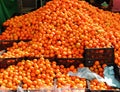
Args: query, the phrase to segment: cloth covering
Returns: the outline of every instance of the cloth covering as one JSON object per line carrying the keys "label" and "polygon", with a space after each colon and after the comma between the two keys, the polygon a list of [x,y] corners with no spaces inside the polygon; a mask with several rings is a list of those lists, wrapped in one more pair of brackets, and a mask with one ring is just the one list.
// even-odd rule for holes
{"label": "cloth covering", "polygon": [[4,22],[8,19],[12,17],[14,14],[18,12],[18,7],[17,0],[0,0],[0,29],[3,23]]}
{"label": "cloth covering", "polygon": [[113,0],[113,4],[112,11],[118,12],[119,11],[120,13],[120,0]]}

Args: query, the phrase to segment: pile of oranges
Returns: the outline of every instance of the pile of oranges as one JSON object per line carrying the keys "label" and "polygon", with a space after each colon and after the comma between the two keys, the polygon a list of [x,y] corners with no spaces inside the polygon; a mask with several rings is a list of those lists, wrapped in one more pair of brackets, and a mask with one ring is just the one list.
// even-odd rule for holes
{"label": "pile of oranges", "polygon": [[[69,76],[68,73],[70,71],[74,73],[76,73],[78,68],[82,68],[85,67],[82,63],[77,66],[79,67],[75,67],[74,65],[69,66],[71,67],[66,67],[63,65],[56,65],[58,64],[54,61],[49,61],[48,59],[44,59],[42,56],[40,59],[27,60],[23,60],[16,65],[12,65],[5,69],[0,69],[0,86],[4,87],[11,90],[16,90],[18,86],[22,83],[22,88],[25,90],[39,90],[43,88],[50,89],[48,88],[53,88],[53,86],[57,86],[57,88],[63,88],[67,87],[71,88],[84,89],[87,87],[86,79],[77,77],[78,76]],[[90,81],[90,85],[89,86],[91,90],[116,90],[114,89],[103,82],[100,82],[96,79],[94,79]],[[98,74],[102,77],[103,77],[103,71],[106,66],[107,66],[106,64],[100,65],[100,62],[96,60],[93,66],[88,68],[93,72],[97,73]],[[54,80],[56,79],[57,81],[55,82]]]}
{"label": "pile of oranges", "polygon": [[94,66],[89,67],[89,69],[93,72],[94,72],[102,77],[104,77],[104,73],[103,75],[104,69],[107,65],[108,64],[105,64],[101,65],[99,61],[95,61],[93,65]]}
{"label": "pile of oranges", "polygon": [[34,90],[35,89],[46,88],[53,87],[54,83],[54,79],[58,79],[57,80],[56,84],[58,88],[64,88],[64,87],[69,85],[71,89],[72,88],[86,88],[86,80],[82,78],[68,76],[67,74],[69,71],[76,72],[76,68],[72,65],[71,67],[67,68],[64,67],[64,65],[57,65],[55,61],[50,62],[48,59],[45,59],[41,57],[40,59],[27,60],[23,60],[16,65],[12,65],[10,66],[6,69],[0,69],[0,86],[3,86],[9,89],[15,90],[21,82],[22,84],[22,88],[25,89],[30,89]]}
{"label": "pile of oranges", "polygon": [[[56,54],[58,58],[64,57],[62,58],[82,58],[83,56],[84,48],[110,48],[112,45],[115,49],[115,63],[120,66],[120,47],[119,49],[120,44],[119,39],[120,41],[120,28],[119,24],[120,16],[118,13],[114,13],[107,11],[105,11],[91,5],[84,1],[76,0],[51,0],[44,6],[34,11],[24,15],[14,17],[4,22],[3,26],[7,28],[5,30],[0,36],[0,40],[4,40],[9,39],[9,40],[28,39],[32,39],[32,41],[26,42],[22,41],[18,43],[14,43],[12,47],[7,48],[7,52],[2,54],[0,58],[25,57],[23,56],[32,57],[54,57]],[[86,83],[85,79],[83,79],[76,77],[71,77],[66,74],[70,71],[76,72],[75,66],[71,66],[70,68],[66,68],[62,65],[58,66],[55,62],[51,62],[48,60],[43,59],[45,58],[40,58],[39,60],[35,59],[36,60],[24,60],[16,65],[11,66],[6,69],[0,69],[0,85],[6,87],[10,89],[16,89],[19,83],[23,82],[22,88],[27,89],[38,89],[41,87],[49,87],[53,86],[53,78],[57,78],[57,87],[63,87],[69,84],[72,88],[86,88]],[[103,77],[103,71],[106,64],[102,65],[97,60],[94,65],[89,69]],[[100,83],[101,86],[98,86],[99,82],[95,80],[91,83],[91,89],[111,89],[104,83]],[[80,63],[79,67],[84,67],[84,65]]]}
{"label": "pile of oranges", "polygon": [[43,55],[45,57],[52,57],[55,55],[66,58],[67,57],[72,58],[70,57],[81,58],[83,57],[84,48],[103,48],[101,47],[107,48],[113,46],[115,49],[115,63],[119,65],[120,67],[120,61],[119,46],[120,34],[119,30],[120,30],[119,24],[119,20],[120,18],[119,14],[110,12],[108,11],[104,11],[93,6],[84,1],[76,0],[53,0],[49,2],[44,6],[38,9],[37,10],[24,15],[18,16],[16,16],[6,21],[3,25],[6,26],[6,30],[0,35],[0,39],[32,39],[32,41],[27,43],[21,42],[17,44],[16,45],[16,42],[12,48],[8,48],[8,52],[2,55],[1,58],[6,57],[11,57],[32,56],[39,56]]}
{"label": "pile of oranges", "polygon": [[[110,90],[116,90],[106,84],[105,82],[100,82],[96,79],[94,79],[90,81],[90,88],[93,90],[107,90],[105,89]],[[90,70],[95,73],[99,75],[103,78],[104,78],[104,73],[103,75],[104,69],[107,65],[108,64],[103,64],[101,65],[99,61],[95,61],[93,65],[94,66],[89,67]]]}
{"label": "pile of oranges", "polygon": [[100,82],[96,79],[92,79],[94,80],[90,81],[90,88],[93,90],[107,90],[105,89],[110,90],[115,90],[115,89],[109,86],[105,83],[104,82]]}

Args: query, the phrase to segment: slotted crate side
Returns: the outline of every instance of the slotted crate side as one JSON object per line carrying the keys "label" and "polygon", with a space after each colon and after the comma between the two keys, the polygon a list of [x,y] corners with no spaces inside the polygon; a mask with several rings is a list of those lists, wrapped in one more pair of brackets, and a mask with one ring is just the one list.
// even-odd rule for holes
{"label": "slotted crate side", "polygon": [[[85,48],[84,58],[57,58],[57,56],[50,58],[52,57],[46,57],[46,59],[48,59],[52,61],[52,60],[57,62],[58,65],[62,65],[61,64],[65,66],[66,67],[71,67],[69,66],[74,65],[76,67],[81,63],[85,64],[85,66],[92,66],[96,60],[99,60],[102,65],[103,63],[110,64],[114,64],[114,48],[101,48],[91,49],[87,49]],[[29,58],[25,57],[27,59],[33,59],[38,57],[27,57]]]}
{"label": "slotted crate side", "polygon": [[112,47],[110,48],[85,48],[84,54],[85,64],[87,66],[91,66],[95,63],[94,62],[98,60],[99,62],[100,60],[100,64],[102,64],[106,63],[108,65],[114,64],[114,48]]}
{"label": "slotted crate side", "polygon": [[5,50],[9,47],[13,46],[13,43],[16,42],[17,43],[21,41],[28,42],[32,40],[30,39],[25,40],[21,39],[22,40],[0,40],[0,51],[3,50]]}
{"label": "slotted crate side", "polygon": [[76,67],[80,66],[78,65],[82,63],[83,64],[84,63],[84,59],[82,58],[57,58],[56,61],[58,65],[64,65],[66,68],[72,66],[70,65],[74,65]]}
{"label": "slotted crate side", "polygon": [[[84,59],[82,58],[64,58],[50,57],[45,57],[45,59],[49,59],[50,61],[51,62],[56,61],[57,63],[57,65],[63,65],[67,68],[71,66],[71,65],[75,65],[73,66],[77,67],[80,65],[78,64],[84,63]],[[40,59],[40,57],[22,57],[18,58],[1,58],[0,61],[0,68],[6,68],[11,65],[15,65],[19,62],[23,60],[27,60]]]}
{"label": "slotted crate side", "polygon": [[120,66],[117,66],[115,63],[114,66],[115,77],[119,82],[120,80]]}
{"label": "slotted crate side", "polygon": [[[74,65],[76,67],[80,66],[78,65],[82,63],[83,65],[84,61],[84,58],[59,58],[55,55],[54,57],[44,57],[45,59],[49,59],[50,61],[51,62],[56,61],[57,65],[64,65],[66,68],[72,66],[70,65]],[[40,57],[24,57],[25,60],[28,60],[26,59],[31,60],[36,59],[40,59]]]}
{"label": "slotted crate side", "polygon": [[[102,48],[88,49],[85,48],[84,54],[84,58],[57,58],[56,56],[52,58],[51,59],[56,61],[58,65],[59,64],[60,65],[61,64],[66,66],[64,67],[70,67],[71,65],[75,65],[76,67],[81,63],[83,63],[87,66],[92,66],[94,63],[94,61],[99,60],[102,65],[104,63],[109,64],[113,64],[114,62],[114,48]],[[13,43],[13,41],[8,41],[11,42]],[[30,59],[30,58],[31,57],[27,58]],[[37,57],[32,57],[35,58]],[[49,57],[48,59],[50,59]]]}
{"label": "slotted crate side", "polygon": [[15,65],[19,62],[20,62],[25,58],[0,58],[0,69],[3,68],[5,69],[6,68],[11,65]]}
{"label": "slotted crate side", "polygon": [[12,46],[13,44],[10,42],[0,42],[0,50],[6,50],[7,48]]}
{"label": "slotted crate side", "polygon": [[[10,66],[11,65],[16,65],[17,63],[22,61],[23,60],[28,60],[39,59],[39,57],[20,57],[18,58],[0,58],[0,69],[3,68],[5,69],[6,68]],[[49,59],[52,60],[52,58]]]}

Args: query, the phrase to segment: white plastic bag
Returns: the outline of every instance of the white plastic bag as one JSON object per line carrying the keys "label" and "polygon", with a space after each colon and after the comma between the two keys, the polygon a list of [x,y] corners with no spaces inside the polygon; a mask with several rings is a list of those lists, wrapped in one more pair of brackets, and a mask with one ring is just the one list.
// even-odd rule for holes
{"label": "white plastic bag", "polygon": [[89,80],[96,79],[100,82],[105,82],[104,78],[103,78],[97,74],[93,72],[90,71],[89,68],[78,68],[78,72],[76,73],[70,72],[72,71],[68,72],[69,77],[70,76],[76,76],[82,78],[88,79]]}
{"label": "white plastic bag", "polygon": [[0,92],[8,92],[7,88],[6,88],[3,86],[0,87]]}
{"label": "white plastic bag", "polygon": [[21,88],[23,87],[18,86],[17,91],[18,92],[23,92],[25,91]]}

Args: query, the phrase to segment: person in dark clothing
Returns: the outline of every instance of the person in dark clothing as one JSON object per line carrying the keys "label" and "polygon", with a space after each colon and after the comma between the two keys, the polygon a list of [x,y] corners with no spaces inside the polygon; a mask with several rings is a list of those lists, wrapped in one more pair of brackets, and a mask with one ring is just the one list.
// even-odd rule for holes
{"label": "person in dark clothing", "polygon": [[107,2],[105,3],[109,4],[110,0],[95,0],[95,3],[100,5],[104,2]]}
{"label": "person in dark clothing", "polygon": [[101,8],[102,7],[101,4],[105,2],[109,5],[110,1],[111,0],[95,0],[96,7],[97,6]]}
{"label": "person in dark clothing", "polygon": [[88,0],[90,1],[86,0],[87,1],[91,3],[93,5],[100,8],[105,9],[107,9],[110,10],[108,9],[109,7],[110,0]]}

